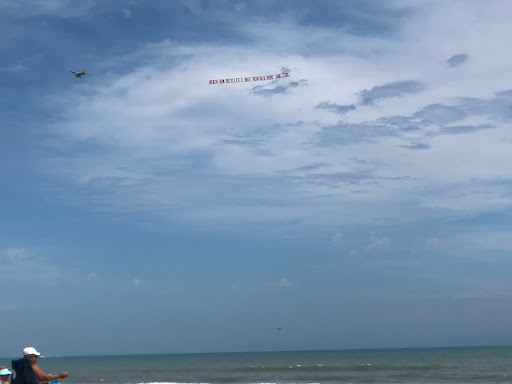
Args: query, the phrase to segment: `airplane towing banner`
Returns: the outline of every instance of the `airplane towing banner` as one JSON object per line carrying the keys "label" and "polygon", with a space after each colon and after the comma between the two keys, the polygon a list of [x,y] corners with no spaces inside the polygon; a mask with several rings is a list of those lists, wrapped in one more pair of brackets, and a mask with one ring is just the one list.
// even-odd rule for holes
{"label": "airplane towing banner", "polygon": [[230,78],[216,79],[209,80],[209,84],[223,84],[242,83],[275,80],[286,78],[290,77],[290,73],[287,72],[279,74],[260,76],[250,76],[238,77]]}

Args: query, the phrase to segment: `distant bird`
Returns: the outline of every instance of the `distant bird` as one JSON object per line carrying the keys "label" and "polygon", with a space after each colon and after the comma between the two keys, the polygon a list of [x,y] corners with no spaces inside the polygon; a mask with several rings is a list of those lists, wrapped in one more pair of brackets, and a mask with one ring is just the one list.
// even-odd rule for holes
{"label": "distant bird", "polygon": [[76,79],[77,78],[81,78],[81,76],[86,75],[93,75],[89,73],[86,73],[85,69],[84,71],[79,72],[71,71],[72,70],[68,71],[74,74],[75,74]]}
{"label": "distant bird", "polygon": [[282,329],[279,327],[276,329],[279,331]]}

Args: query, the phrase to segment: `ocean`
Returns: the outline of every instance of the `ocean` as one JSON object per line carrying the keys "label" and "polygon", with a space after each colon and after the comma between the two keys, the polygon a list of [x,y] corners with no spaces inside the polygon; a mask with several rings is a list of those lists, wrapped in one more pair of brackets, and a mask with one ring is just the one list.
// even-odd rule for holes
{"label": "ocean", "polygon": [[[271,352],[146,355],[68,357],[44,357],[39,360],[38,365],[49,374],[67,370],[69,375],[68,379],[61,380],[61,384],[93,384],[182,383],[280,383],[284,384],[295,383],[373,383],[377,384],[392,383],[420,384],[427,383],[512,383],[512,347],[469,347],[462,348],[387,349],[363,350]],[[10,366],[10,359],[0,359],[0,365]]]}

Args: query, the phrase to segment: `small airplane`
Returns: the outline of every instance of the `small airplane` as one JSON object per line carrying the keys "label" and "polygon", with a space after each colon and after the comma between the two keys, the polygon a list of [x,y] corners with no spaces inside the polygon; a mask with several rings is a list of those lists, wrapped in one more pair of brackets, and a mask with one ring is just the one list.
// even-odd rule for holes
{"label": "small airplane", "polygon": [[81,76],[86,75],[93,75],[89,73],[88,72],[87,74],[85,70],[84,71],[78,72],[72,71],[68,71],[74,74],[75,74],[76,79],[77,78],[81,78]]}

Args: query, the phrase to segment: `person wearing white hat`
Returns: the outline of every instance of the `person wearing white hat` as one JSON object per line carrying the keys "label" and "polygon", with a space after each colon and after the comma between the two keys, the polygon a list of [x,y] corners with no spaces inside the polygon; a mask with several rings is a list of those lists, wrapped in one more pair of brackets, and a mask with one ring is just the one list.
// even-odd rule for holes
{"label": "person wearing white hat", "polygon": [[9,375],[13,374],[12,373],[10,370],[3,366],[0,366],[0,378],[1,384],[9,384]]}
{"label": "person wearing white hat", "polygon": [[31,347],[26,347],[23,351],[25,358],[29,360],[32,366],[32,369],[39,384],[65,378],[68,376],[67,372],[63,372],[56,374],[46,374],[37,364],[37,359],[40,354],[35,348]]}
{"label": "person wearing white hat", "polygon": [[24,356],[33,355],[39,356],[40,354],[35,348],[31,347],[28,347],[23,350],[23,352]]}

